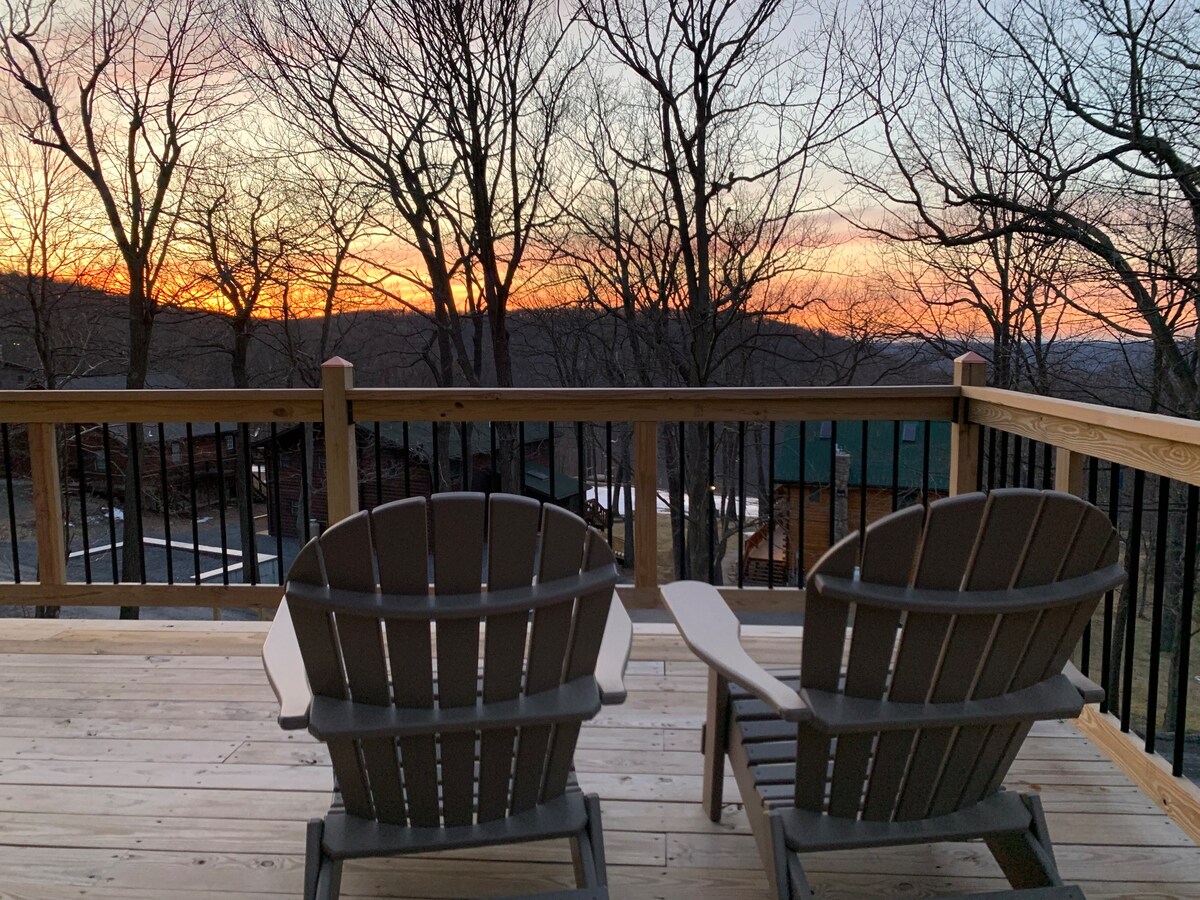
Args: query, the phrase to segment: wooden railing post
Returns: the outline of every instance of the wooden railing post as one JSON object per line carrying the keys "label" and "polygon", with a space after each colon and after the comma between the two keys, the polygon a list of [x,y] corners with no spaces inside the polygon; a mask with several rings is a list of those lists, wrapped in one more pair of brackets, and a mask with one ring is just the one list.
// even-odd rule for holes
{"label": "wooden railing post", "polygon": [[1085,456],[1065,448],[1055,447],[1055,473],[1054,484],[1055,490],[1072,494],[1076,496],[1082,496],[1084,488],[1084,468]]}
{"label": "wooden railing post", "polygon": [[[951,430],[951,446],[949,491],[953,496],[978,490],[979,437],[980,431],[979,426],[971,423],[967,417],[967,400],[961,396],[957,402],[957,416]],[[987,375],[986,362],[978,353],[968,352],[954,360],[954,385],[959,386],[985,386]]]}
{"label": "wooden railing post", "polygon": [[43,585],[65,585],[67,581],[66,551],[58,451],[55,424],[39,423],[27,426],[38,555],[38,580]]}
{"label": "wooden railing post", "polygon": [[349,392],[353,387],[353,365],[340,357],[335,357],[322,364],[322,393],[323,435],[326,471],[326,490],[328,525],[332,525],[358,511],[358,474],[355,430],[349,402]]}
{"label": "wooden railing post", "polygon": [[635,587],[650,588],[657,586],[657,467],[658,445],[657,435],[658,423],[653,421],[639,421],[634,424],[634,474],[635,504],[633,513],[634,527],[634,553]]}

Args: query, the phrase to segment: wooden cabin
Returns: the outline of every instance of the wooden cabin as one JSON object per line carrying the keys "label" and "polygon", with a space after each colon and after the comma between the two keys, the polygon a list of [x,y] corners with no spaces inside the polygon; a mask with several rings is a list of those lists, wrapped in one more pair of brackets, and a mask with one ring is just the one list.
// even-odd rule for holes
{"label": "wooden cabin", "polygon": [[[766,520],[746,541],[742,577],[751,583],[800,584],[805,573],[835,540],[860,527],[863,502],[868,524],[895,509],[947,495],[949,486],[950,422],[929,423],[927,466],[925,422],[913,421],[872,421],[868,423],[865,485],[863,478],[863,423],[859,421],[784,423],[777,428],[774,471],[775,515],[773,534]],[[769,554],[766,546],[773,535],[774,544]]]}

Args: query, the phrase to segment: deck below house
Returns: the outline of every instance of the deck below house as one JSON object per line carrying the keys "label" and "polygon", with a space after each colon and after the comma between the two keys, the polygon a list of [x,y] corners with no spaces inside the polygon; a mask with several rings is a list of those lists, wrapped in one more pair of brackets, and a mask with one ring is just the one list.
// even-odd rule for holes
{"label": "deck below house", "polygon": [[[284,733],[274,724],[275,706],[258,657],[267,625],[261,623],[52,621],[4,620],[0,639],[0,899],[31,900],[237,897],[257,900],[300,895],[306,818],[325,812],[332,777],[322,747],[306,735]],[[734,802],[718,826],[700,812],[700,729],[704,714],[705,671],[667,626],[639,625],[628,676],[629,700],[584,728],[577,760],[581,783],[601,795],[613,897],[765,900],[769,895],[745,817]],[[1093,897],[1200,897],[1200,850],[1070,722],[1037,726],[1014,767],[1009,785],[1041,792],[1062,873]],[[569,885],[571,869],[566,841],[346,864],[343,897],[431,898],[520,894]],[[922,896],[1003,889],[1001,874],[982,844],[942,844],[806,857],[806,867],[822,897]],[[752,653],[764,663],[796,663],[795,631],[746,628]],[[730,778],[726,799],[739,797]]]}

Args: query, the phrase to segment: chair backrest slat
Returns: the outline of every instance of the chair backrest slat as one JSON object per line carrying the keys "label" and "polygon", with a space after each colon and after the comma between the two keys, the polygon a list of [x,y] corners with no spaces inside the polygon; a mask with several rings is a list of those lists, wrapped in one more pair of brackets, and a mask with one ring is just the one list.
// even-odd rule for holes
{"label": "chair backrest slat", "polygon": [[[442,594],[477,592],[482,584],[482,566],[484,543],[484,498],[480,494],[451,494],[437,495],[432,502],[432,536],[435,593]],[[438,620],[436,627],[438,702],[440,709],[475,705],[478,696],[480,620],[477,616]],[[472,820],[475,782],[475,733],[442,734],[439,739],[443,813],[444,823],[449,826],[470,824]]]}
{"label": "chair backrest slat", "polygon": [[[896,610],[863,608],[855,612],[844,690],[847,696],[877,700],[883,698],[895,648],[900,615]],[[860,568],[862,580],[897,586],[908,584],[912,562],[921,536],[924,517],[923,507],[915,506],[896,515],[887,517],[868,528],[865,534]],[[848,817],[856,815],[861,804],[874,738],[871,734],[841,736],[838,741],[830,790],[829,810],[834,815]]]}
{"label": "chair backrest slat", "polygon": [[[496,494],[491,500],[488,540],[488,590],[496,591],[532,584],[537,550],[540,504],[530,499]],[[512,613],[488,616],[486,620],[483,695],[484,702],[494,702],[516,698],[521,691],[528,635],[529,615],[526,610]],[[478,819],[482,822],[502,818],[508,811],[516,728],[487,731],[481,737],[478,809]]]}
{"label": "chair backrest slat", "polygon": [[[801,678],[805,685],[824,690],[837,690],[842,666],[849,605],[835,601],[806,604],[801,659]],[[824,765],[810,765],[811,760],[829,758],[830,738],[811,727],[801,726],[797,734],[797,759],[795,775],[795,802],[798,808],[820,811],[824,806],[826,774]],[[849,577],[853,574],[858,551],[857,535],[851,535],[831,547],[812,570]]]}
{"label": "chair backrest slat", "polygon": [[[594,671],[611,600],[611,591],[601,590],[580,597],[576,600],[572,634],[566,662],[564,681],[570,681]],[[546,773],[542,790],[543,800],[558,796],[565,790],[570,772],[581,723],[562,723],[554,727],[546,765]],[[615,559],[607,543],[595,528],[588,528],[583,570],[588,571],[612,566]]]}
{"label": "chair backrest slat", "polygon": [[[574,603],[559,603],[537,609],[533,615],[525,690],[526,694],[535,694],[561,685],[565,658],[568,653]],[[538,582],[548,582],[580,571],[587,525],[582,520],[559,508],[543,506],[542,537],[538,570]],[[514,773],[511,807],[515,813],[532,808],[541,797],[547,752],[551,738],[552,726],[534,726],[521,729]]]}

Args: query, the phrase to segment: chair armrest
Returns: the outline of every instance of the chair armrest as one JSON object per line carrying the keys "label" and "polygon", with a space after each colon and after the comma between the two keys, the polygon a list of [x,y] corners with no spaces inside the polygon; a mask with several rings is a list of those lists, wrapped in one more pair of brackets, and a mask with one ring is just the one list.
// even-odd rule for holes
{"label": "chair armrest", "polygon": [[614,590],[594,673],[600,692],[601,702],[606,705],[623,703],[627,697],[623,679],[631,651],[632,635],[632,622],[621,601]]}
{"label": "chair armrest", "polygon": [[799,694],[758,665],[745,651],[740,642],[740,627],[737,619],[715,588],[705,583],[693,581],[682,581],[662,587],[661,592],[665,603],[672,615],[686,644],[697,656],[731,682],[745,689],[777,711],[784,720],[797,722],[812,720],[812,713]]}
{"label": "chair armrest", "polygon": [[1064,666],[1063,673],[1068,679],[1081,696],[1085,704],[1101,703],[1105,696],[1105,692],[1103,688],[1081,673],[1073,663],[1069,661]]}
{"label": "chair armrest", "polygon": [[275,618],[264,642],[262,654],[266,674],[280,705],[278,720],[280,727],[286,730],[307,728],[312,697],[302,656],[298,644],[286,599],[281,599]]}

